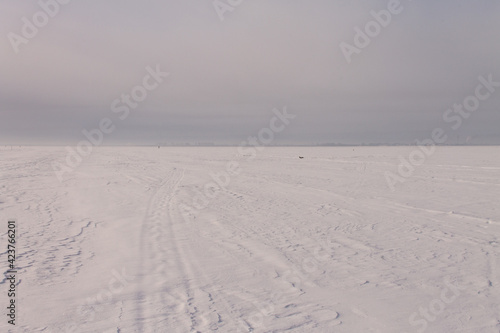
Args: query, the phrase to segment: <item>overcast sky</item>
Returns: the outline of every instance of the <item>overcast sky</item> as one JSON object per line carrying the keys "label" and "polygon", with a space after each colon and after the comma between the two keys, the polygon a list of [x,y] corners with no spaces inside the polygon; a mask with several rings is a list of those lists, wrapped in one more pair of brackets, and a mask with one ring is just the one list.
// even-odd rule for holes
{"label": "overcast sky", "polygon": [[[409,143],[431,137],[432,129],[443,128],[452,141],[500,143],[500,87],[480,104],[478,109],[456,129],[442,118],[447,109],[474,94],[481,76],[500,82],[500,2],[496,0],[401,1],[398,14],[393,14],[389,24],[347,60],[340,45],[355,45],[355,27],[361,28],[374,19],[370,12],[388,9],[388,1],[306,0],[244,0],[230,11],[217,12],[211,0],[147,1],[130,1],[74,0],[64,5],[30,39],[23,35],[24,17],[30,22],[44,19],[39,1],[2,0],[0,14],[0,143],[72,144],[83,138],[82,130],[97,128],[101,119],[110,118],[117,129],[104,137],[107,144],[145,144],[194,142],[239,143],[269,125],[273,108],[284,109],[297,116],[284,131],[277,133],[275,143]],[[134,87],[143,85],[148,66],[153,69],[157,67],[170,74],[124,119],[112,111],[112,103],[123,94],[130,94]]]}

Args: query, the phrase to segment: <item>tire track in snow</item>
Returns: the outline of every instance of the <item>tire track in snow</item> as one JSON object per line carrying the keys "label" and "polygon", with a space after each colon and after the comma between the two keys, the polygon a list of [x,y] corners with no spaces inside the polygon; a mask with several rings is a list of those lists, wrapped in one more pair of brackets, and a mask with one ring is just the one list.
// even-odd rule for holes
{"label": "tire track in snow", "polygon": [[[136,298],[137,303],[136,316],[137,325],[140,332],[155,332],[162,326],[178,324],[178,315],[184,312],[183,306],[174,303],[187,302],[187,295],[178,295],[174,296],[169,293],[167,283],[176,278],[175,272],[182,271],[181,265],[178,261],[178,253],[175,245],[170,242],[176,238],[171,232],[171,221],[166,214],[171,199],[177,186],[182,179],[183,175],[176,167],[168,171],[168,176],[161,181],[148,205],[140,236],[140,290]],[[183,289],[187,288],[184,284]]]}
{"label": "tire track in snow", "polygon": [[[229,309],[232,307],[222,297],[216,301],[214,296],[218,291],[209,287],[211,280],[202,269],[197,255],[190,248],[202,241],[198,231],[193,224],[188,222],[181,216],[175,195],[177,189],[183,178],[185,169],[172,188],[170,186],[171,182],[160,187],[158,191],[160,199],[152,203],[151,207],[154,211],[152,220],[157,221],[155,231],[159,235],[153,243],[162,244],[170,244],[168,248],[156,246],[152,248],[154,260],[162,260],[162,264],[156,267],[156,273],[160,274],[160,279],[155,280],[160,291],[154,301],[163,304],[163,310],[167,306],[175,308],[176,313],[169,312],[163,321],[156,321],[151,328],[153,332],[165,332],[166,328],[170,332],[205,332],[217,329],[222,322],[223,317],[231,318],[235,324],[236,322]],[[162,276],[168,277],[168,280],[161,277]],[[145,331],[150,331],[148,326]]]}
{"label": "tire track in snow", "polygon": [[[140,332],[163,332],[167,329],[171,332],[197,332],[204,331],[210,324],[210,320],[206,320],[209,313],[213,312],[210,306],[211,294],[200,289],[198,279],[203,274],[195,269],[196,257],[181,243],[186,243],[191,236],[191,232],[185,224],[183,219],[176,213],[173,204],[177,188],[184,176],[184,169],[182,173],[175,171],[165,180],[161,183],[150,203],[141,238],[141,257],[145,263],[141,270],[143,274],[141,291],[139,297],[140,306],[139,313],[143,322],[139,326]],[[216,314],[217,318],[220,319],[220,315]]]}

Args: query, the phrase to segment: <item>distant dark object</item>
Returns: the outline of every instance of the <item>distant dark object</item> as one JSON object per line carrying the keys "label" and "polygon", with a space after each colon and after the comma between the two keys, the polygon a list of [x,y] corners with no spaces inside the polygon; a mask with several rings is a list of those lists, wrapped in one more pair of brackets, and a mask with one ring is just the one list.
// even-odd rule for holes
{"label": "distant dark object", "polygon": [[299,159],[303,159],[304,157],[303,156],[299,156]]}

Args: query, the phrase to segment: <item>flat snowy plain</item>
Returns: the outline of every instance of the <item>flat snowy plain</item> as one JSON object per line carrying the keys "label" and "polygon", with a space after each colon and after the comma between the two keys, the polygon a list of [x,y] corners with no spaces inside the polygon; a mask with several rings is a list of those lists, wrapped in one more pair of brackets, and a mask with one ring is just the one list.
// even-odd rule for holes
{"label": "flat snowy plain", "polygon": [[[60,182],[51,167],[54,161],[64,162],[64,147],[2,147],[0,164],[1,266],[7,271],[7,220],[17,220],[17,315],[15,328],[7,323],[8,281],[0,283],[1,332],[344,332],[500,332],[500,147],[441,147],[391,192],[384,174],[388,171],[397,174],[399,156],[407,156],[415,147],[265,148],[252,159],[235,148],[99,147]],[[239,163],[238,173],[223,178],[228,169],[235,170],[230,161]],[[214,176],[225,188],[215,186]]]}

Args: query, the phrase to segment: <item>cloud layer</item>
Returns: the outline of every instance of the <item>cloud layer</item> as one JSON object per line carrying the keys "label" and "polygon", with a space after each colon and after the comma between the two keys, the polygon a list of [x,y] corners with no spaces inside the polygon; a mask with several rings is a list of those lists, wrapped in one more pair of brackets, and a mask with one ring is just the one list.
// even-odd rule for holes
{"label": "cloud layer", "polygon": [[[151,92],[107,140],[109,144],[121,143],[154,144],[160,142],[197,142],[238,143],[267,124],[272,115],[272,109],[285,107],[298,116],[293,124],[277,138],[277,143],[361,142],[406,143],[429,136],[433,128],[449,126],[442,119],[444,111],[474,92],[479,76],[491,75],[500,82],[500,3],[496,1],[400,1],[402,10],[348,63],[339,45],[343,42],[355,45],[355,27],[362,29],[374,19],[371,11],[379,12],[387,8],[389,1],[352,1],[244,0],[220,19],[211,0],[188,0],[176,3],[161,1],[90,1],[61,4],[58,12],[16,53],[8,36],[10,32],[22,36],[23,16],[30,20],[42,9],[37,1],[7,2],[0,13],[0,33],[4,36],[0,43],[0,141],[7,143],[71,143],[82,138],[81,129],[96,127],[102,117],[118,119],[111,109],[112,102],[142,83],[147,66],[159,66],[170,75],[158,88]],[[500,88],[457,130],[449,135],[456,141],[500,143]]]}

